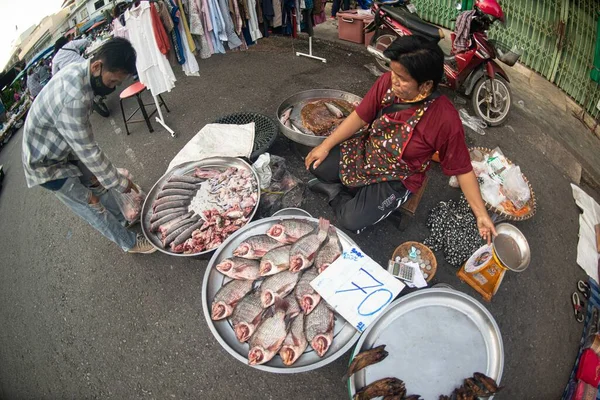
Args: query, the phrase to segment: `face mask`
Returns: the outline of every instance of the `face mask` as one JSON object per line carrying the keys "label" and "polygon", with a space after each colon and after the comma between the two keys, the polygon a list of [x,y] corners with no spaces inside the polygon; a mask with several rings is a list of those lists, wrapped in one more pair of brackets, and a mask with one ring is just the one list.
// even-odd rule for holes
{"label": "face mask", "polygon": [[91,84],[93,91],[96,95],[103,96],[105,96],[115,91],[116,88],[111,88],[107,86],[103,83],[102,76],[102,66],[101,68],[100,75],[98,76],[92,76],[91,79]]}

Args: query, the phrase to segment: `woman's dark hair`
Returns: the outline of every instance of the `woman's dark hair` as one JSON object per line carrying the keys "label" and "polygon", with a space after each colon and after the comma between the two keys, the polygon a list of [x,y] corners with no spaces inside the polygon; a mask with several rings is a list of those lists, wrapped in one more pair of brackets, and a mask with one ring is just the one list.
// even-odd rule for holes
{"label": "woman's dark hair", "polygon": [[69,40],[66,37],[62,36],[58,39],[57,39],[54,45],[54,54],[56,54],[64,45],[68,43]]}
{"label": "woman's dark hair", "polygon": [[118,37],[109,40],[98,50],[92,60],[92,62],[99,60],[101,60],[106,71],[113,72],[124,72],[128,74],[136,74],[136,52],[131,43],[126,39]]}
{"label": "woman's dark hair", "polygon": [[435,90],[442,79],[444,72],[444,54],[440,47],[434,42],[419,36],[400,36],[383,52],[386,57],[403,65],[409,73],[417,82],[420,85],[430,80],[433,81],[433,89]]}

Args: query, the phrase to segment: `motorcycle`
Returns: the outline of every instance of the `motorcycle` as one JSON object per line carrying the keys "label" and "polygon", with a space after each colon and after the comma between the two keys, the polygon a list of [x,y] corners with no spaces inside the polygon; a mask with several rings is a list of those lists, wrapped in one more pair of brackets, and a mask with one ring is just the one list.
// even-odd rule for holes
{"label": "motorcycle", "polygon": [[[511,92],[509,86],[509,77],[495,59],[497,59],[510,66],[514,65],[520,56],[516,51],[508,51],[501,49],[499,43],[495,43],[487,37],[487,30],[497,21],[504,22],[504,13],[496,0],[475,0],[475,12],[471,24],[469,46],[466,51],[456,52],[455,45],[455,33],[451,34],[452,50],[450,54],[446,54],[444,62],[444,76],[441,85],[463,93],[471,98],[475,114],[490,126],[497,126],[506,121],[512,102]],[[375,56],[378,67],[384,71],[389,71],[389,60],[382,54],[398,36],[416,35],[438,42],[444,39],[444,31],[422,20],[411,6],[409,0],[397,0],[390,3],[373,3],[371,10],[375,18],[364,30],[375,33],[368,48],[369,53]]]}

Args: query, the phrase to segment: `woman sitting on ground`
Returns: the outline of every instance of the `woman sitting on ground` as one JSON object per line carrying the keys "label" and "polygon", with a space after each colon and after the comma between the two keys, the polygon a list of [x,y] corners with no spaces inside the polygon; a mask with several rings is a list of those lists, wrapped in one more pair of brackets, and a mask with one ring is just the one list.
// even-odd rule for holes
{"label": "woman sitting on ground", "polygon": [[379,78],[353,113],[327,138],[309,153],[304,164],[317,178],[310,181],[309,186],[312,190],[326,195],[335,212],[338,224],[345,229],[357,232],[386,218],[406,201],[411,193],[416,193],[422,186],[432,156],[438,151],[443,172],[450,176],[457,176],[460,186],[476,217],[481,236],[489,242],[496,233],[481,196],[478,183],[472,168],[461,121],[455,108],[448,98],[440,95],[437,89],[443,75],[443,52],[436,44],[416,36],[404,36],[395,40],[383,54],[390,60],[390,71]]}

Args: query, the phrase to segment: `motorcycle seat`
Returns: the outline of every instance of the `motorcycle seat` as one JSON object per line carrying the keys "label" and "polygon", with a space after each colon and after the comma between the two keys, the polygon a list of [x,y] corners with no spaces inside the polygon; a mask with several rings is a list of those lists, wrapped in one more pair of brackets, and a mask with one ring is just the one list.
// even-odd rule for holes
{"label": "motorcycle seat", "polygon": [[387,14],[410,30],[433,39],[439,40],[443,38],[443,35],[440,29],[424,21],[417,16],[410,13],[402,8],[388,5],[382,5],[381,7]]}

